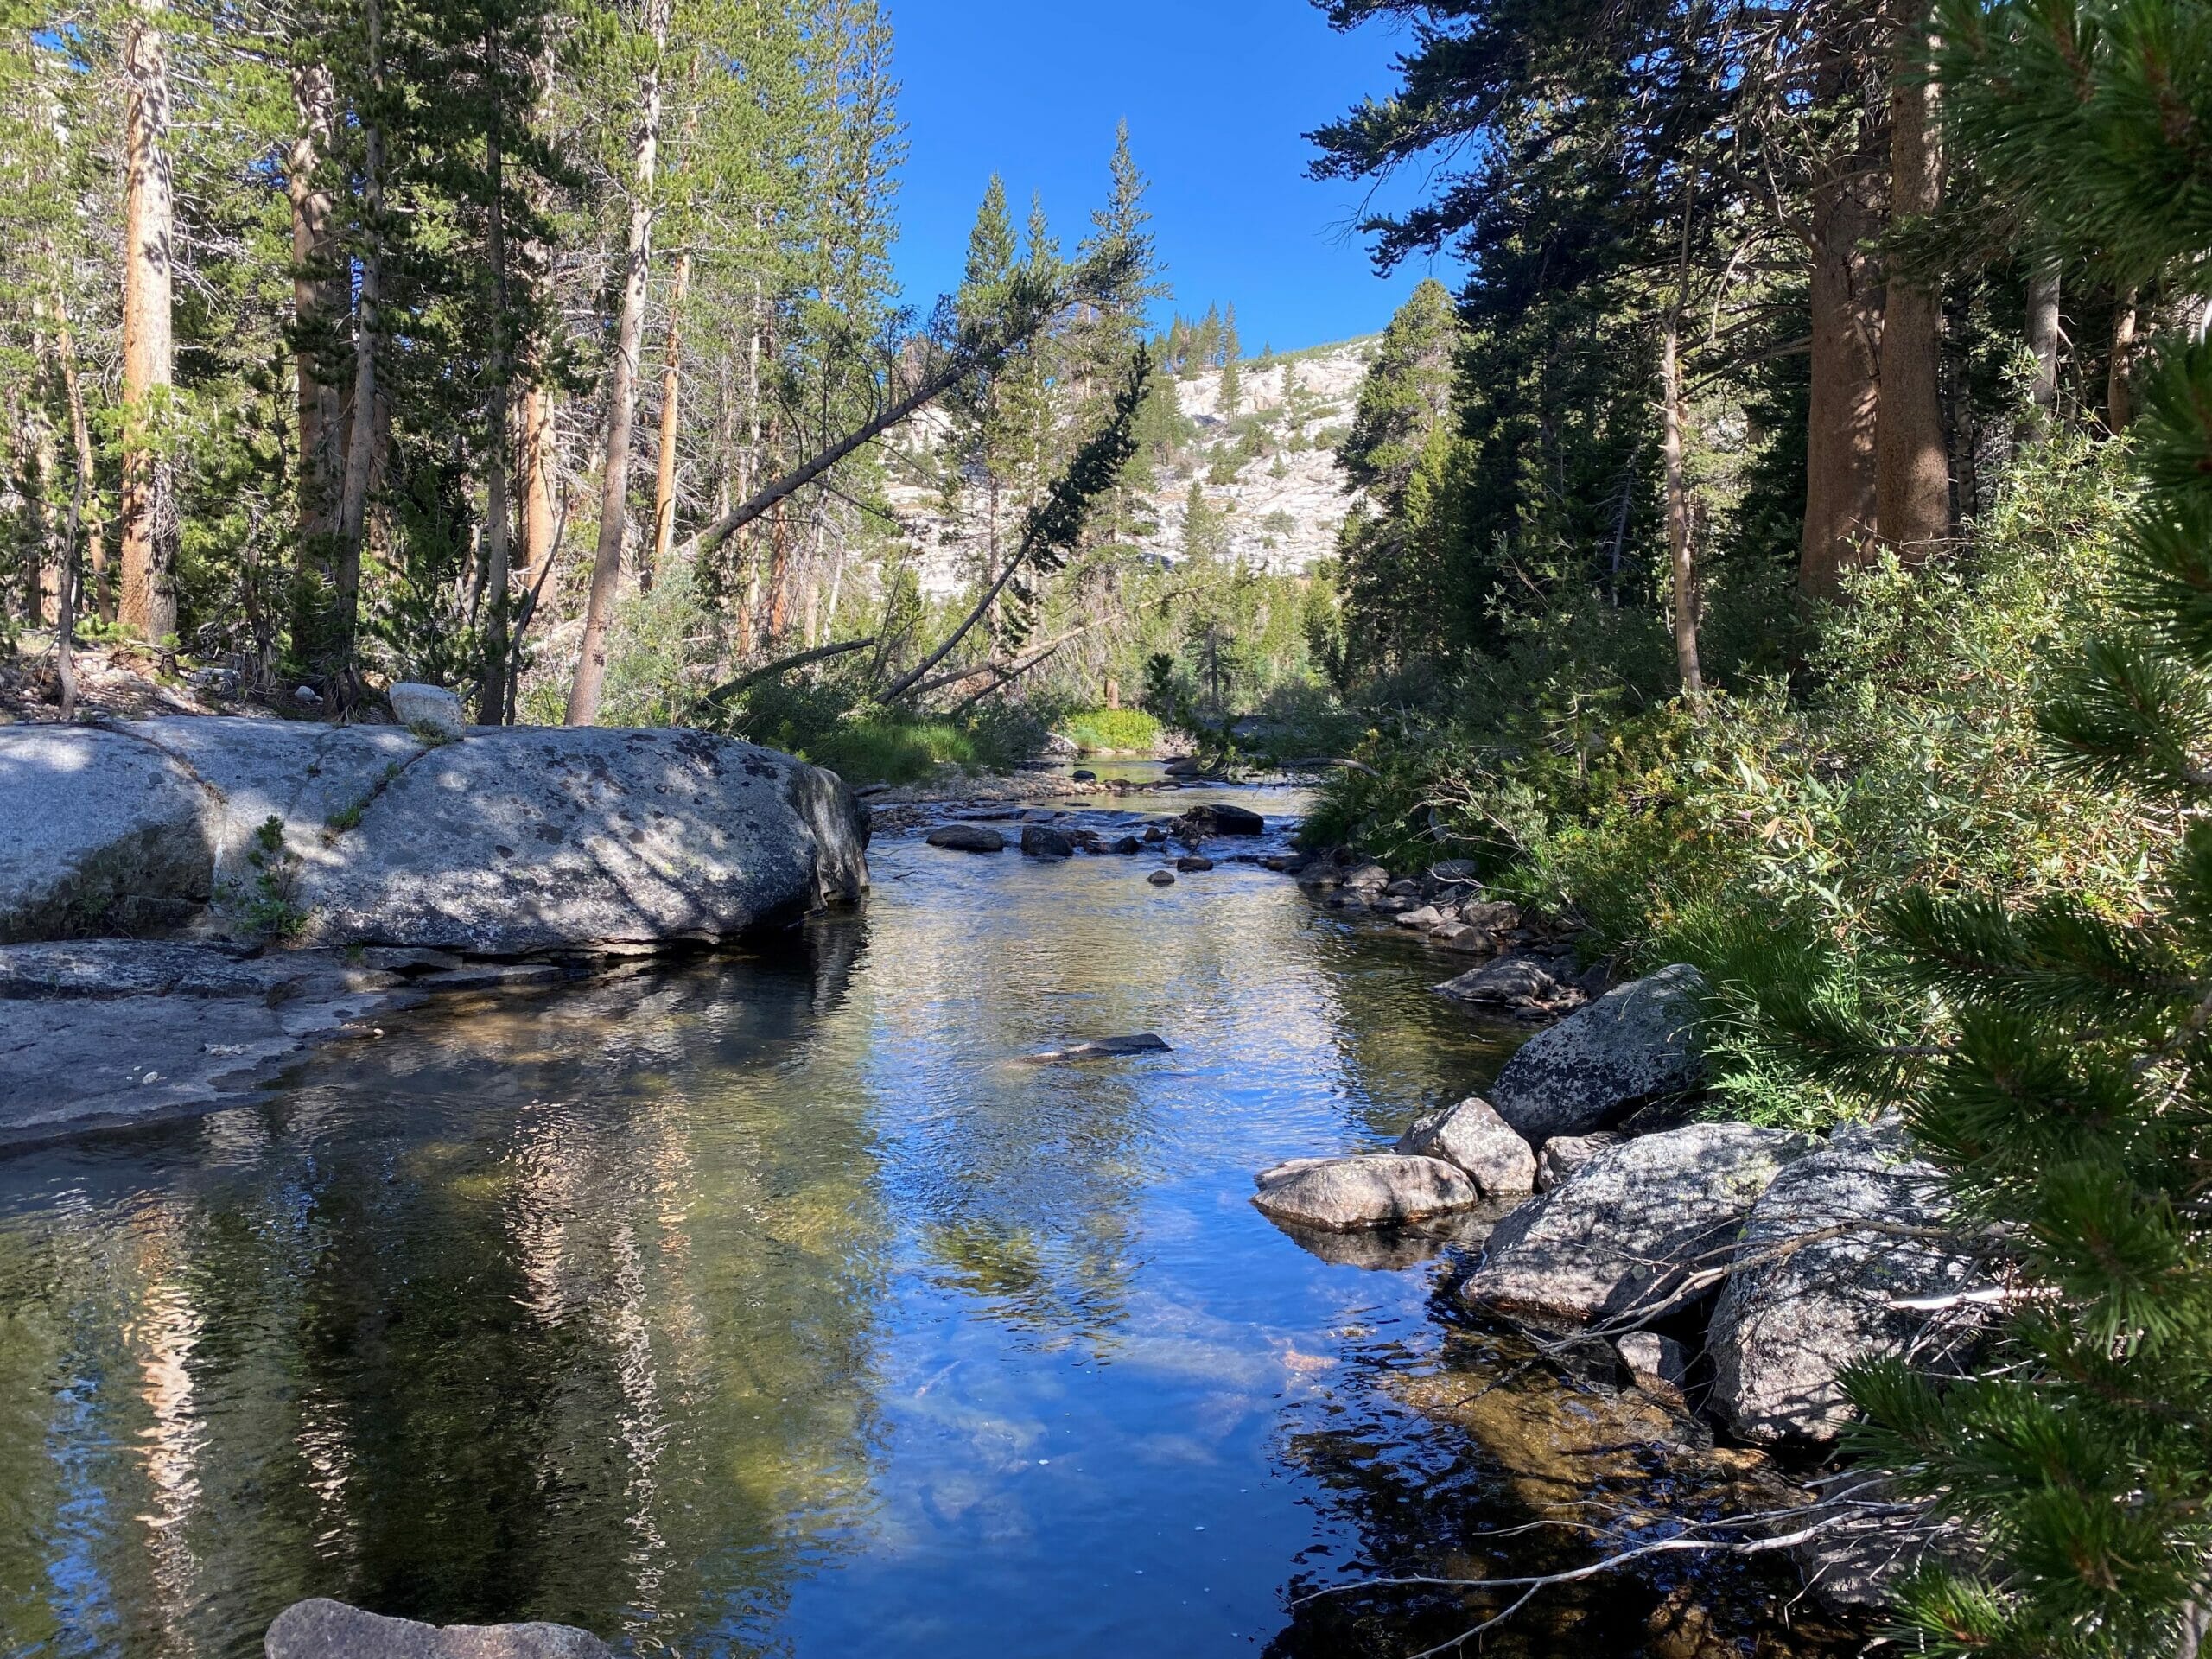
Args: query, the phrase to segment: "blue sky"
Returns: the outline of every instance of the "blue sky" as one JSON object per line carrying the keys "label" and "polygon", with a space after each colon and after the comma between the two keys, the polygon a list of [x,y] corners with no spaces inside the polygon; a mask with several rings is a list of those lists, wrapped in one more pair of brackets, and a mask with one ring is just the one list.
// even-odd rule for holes
{"label": "blue sky", "polygon": [[1363,239],[1344,229],[1361,206],[1361,186],[1309,182],[1303,175],[1313,150],[1300,136],[1393,81],[1389,66],[1403,37],[1376,29],[1341,36],[1304,0],[1119,0],[1084,6],[1065,0],[890,0],[910,153],[901,191],[899,272],[910,302],[922,308],[957,283],[968,234],[990,175],[1003,176],[1019,222],[1037,190],[1065,248],[1074,247],[1103,195],[1116,121],[1129,120],[1135,158],[1150,180],[1154,229],[1179,308],[1195,315],[1213,301],[1236,303],[1247,350],[1294,348],[1378,329],[1427,269],[1402,268],[1387,281],[1375,276]]}

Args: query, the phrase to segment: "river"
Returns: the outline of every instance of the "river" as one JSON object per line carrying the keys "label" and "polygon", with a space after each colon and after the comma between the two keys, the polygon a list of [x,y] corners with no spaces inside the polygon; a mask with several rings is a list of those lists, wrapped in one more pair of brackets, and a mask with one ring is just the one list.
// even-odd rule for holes
{"label": "river", "polygon": [[[327,1049],[248,1106],[0,1158],[0,1649],[10,1654],[247,1658],[277,1610],[317,1593],[438,1623],[543,1618],[586,1626],[637,1655],[1110,1656],[1405,1654],[1464,1630],[1495,1604],[1444,1592],[1312,1595],[1374,1573],[1481,1573],[1581,1558],[1553,1535],[1471,1541],[1535,1514],[1528,1471],[1493,1432],[1413,1405],[1502,1351],[1457,1319],[1446,1295],[1455,1250],[1382,1271],[1309,1253],[1250,1207],[1251,1172],[1281,1158],[1386,1145],[1417,1112],[1481,1087],[1511,1045],[1429,991],[1452,960],[1332,918],[1283,878],[1236,862],[1155,889],[1153,857],[1043,861],[944,852],[905,834],[878,842],[869,902],[772,952],[652,966],[546,993],[451,1002],[388,1020],[381,1039]],[[1745,1570],[1605,1584],[1560,1595],[1489,1640],[1491,1653],[1794,1652],[1777,1580]],[[1020,1057],[1090,1039],[1149,1030],[1172,1053],[1040,1067]],[[1555,1428],[1584,1407],[1516,1364],[1493,1378]],[[1287,790],[1236,792],[1281,826],[1300,803]],[[1571,1503],[1623,1477],[1570,1465]],[[1185,796],[1131,798],[1135,812],[1180,810]]]}

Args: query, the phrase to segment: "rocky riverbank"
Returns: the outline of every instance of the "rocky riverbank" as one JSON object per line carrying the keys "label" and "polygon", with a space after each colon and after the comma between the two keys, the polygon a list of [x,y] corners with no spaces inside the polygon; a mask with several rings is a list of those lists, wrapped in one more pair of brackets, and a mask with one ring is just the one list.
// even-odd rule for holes
{"label": "rocky riverbank", "polygon": [[[2001,1270],[1987,1243],[1954,1219],[1940,1179],[1896,1120],[1844,1126],[1827,1139],[1732,1122],[1691,1121],[1705,1077],[1694,969],[1680,966],[1613,989],[1519,1049],[1487,1093],[1414,1122],[1392,1151],[1301,1160],[1259,1173],[1255,1204],[1310,1248],[1315,1231],[1388,1239],[1404,1229],[1447,1227],[1471,1262],[1455,1293],[1472,1317],[1524,1333],[1541,1363],[1567,1370],[1610,1399],[1621,1390],[1659,1402],[1673,1427],[1656,1442],[1694,1453],[1718,1432],[1742,1446],[1827,1457],[1853,1416],[1842,1380],[1853,1365],[1897,1357],[1940,1369],[1968,1355],[1986,1333],[1979,1292]],[[1866,1608],[1930,1548],[1952,1548],[1908,1507],[1870,1500],[1880,1472],[1834,1468],[1818,1490],[1789,1489],[1772,1469],[1763,1476],[1775,1525],[1741,1536],[1808,1532],[1795,1550],[1810,1587],[1833,1607]]]}

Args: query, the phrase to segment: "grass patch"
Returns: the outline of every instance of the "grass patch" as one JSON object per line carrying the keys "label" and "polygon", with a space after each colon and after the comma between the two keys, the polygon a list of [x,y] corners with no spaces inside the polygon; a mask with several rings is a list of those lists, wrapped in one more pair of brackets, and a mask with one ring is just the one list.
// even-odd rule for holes
{"label": "grass patch", "polygon": [[1161,723],[1149,713],[1135,709],[1100,709],[1076,715],[1061,722],[1058,729],[1076,744],[1080,752],[1088,755],[1108,751],[1153,752],[1159,747],[1162,734]]}
{"label": "grass patch", "polygon": [[977,768],[988,763],[972,732],[948,721],[864,716],[850,719],[804,745],[801,757],[835,771],[850,785],[906,784],[922,781],[946,764]]}

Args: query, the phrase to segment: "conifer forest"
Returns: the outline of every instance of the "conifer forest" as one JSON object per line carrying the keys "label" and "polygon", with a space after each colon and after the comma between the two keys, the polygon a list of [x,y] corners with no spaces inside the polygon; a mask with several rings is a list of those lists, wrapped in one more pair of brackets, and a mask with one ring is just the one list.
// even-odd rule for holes
{"label": "conifer forest", "polygon": [[[1350,208],[1244,251],[1249,293],[1185,284],[1183,181],[1235,163],[1107,123],[1080,202],[1032,193],[1022,127],[964,198],[958,280],[917,292],[906,185],[931,139],[907,114],[902,0],[9,0],[0,43],[0,1655],[946,1654],[1001,1649],[1430,1659],[1447,1654],[2195,1659],[2212,1605],[2212,0],[1236,0],[1239,29],[1303,41],[1334,101],[1285,129],[1300,186]],[[1288,339],[1262,277],[1338,238],[1360,249],[1376,308]],[[1175,98],[1267,71],[1153,41]],[[1096,77],[1069,18],[1037,16],[1044,75]]]}

